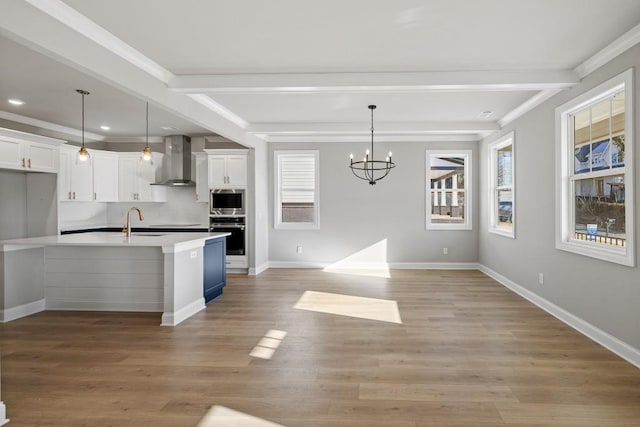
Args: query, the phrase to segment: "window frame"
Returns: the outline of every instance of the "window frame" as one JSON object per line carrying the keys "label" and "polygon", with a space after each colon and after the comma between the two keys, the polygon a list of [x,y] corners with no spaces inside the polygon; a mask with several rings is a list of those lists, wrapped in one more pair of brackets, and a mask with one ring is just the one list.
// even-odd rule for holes
{"label": "window frame", "polygon": [[[425,183],[425,222],[426,230],[473,230],[472,208],[473,204],[473,193],[472,189],[474,184],[472,176],[472,163],[473,157],[472,150],[468,149],[443,149],[439,150],[433,149],[426,149],[426,163],[425,161],[426,170],[424,175]],[[433,157],[460,157],[464,159],[464,168],[465,184],[464,188],[465,198],[464,217],[465,221],[462,223],[431,223],[432,215],[432,200],[431,195],[432,191],[430,183],[431,161]]]}
{"label": "window frame", "polygon": [[[320,229],[320,199],[319,194],[320,190],[319,159],[319,150],[274,150],[274,229],[280,229],[303,230],[316,230]],[[282,222],[282,215],[280,181],[281,175],[280,158],[285,157],[303,156],[313,156],[315,165],[314,207],[315,212],[314,216],[315,222],[288,223]]]}
{"label": "window frame", "polygon": [[[488,188],[488,218],[489,222],[488,227],[488,232],[506,237],[515,239],[516,219],[516,205],[515,201],[516,193],[515,157],[516,153],[515,148],[515,132],[511,131],[498,139],[488,144],[489,167]],[[512,146],[511,179],[512,204],[511,211],[511,227],[507,228],[498,226],[499,214],[499,207],[497,197],[498,186],[497,185],[498,175],[497,152],[501,149],[510,145]]]}
{"label": "window frame", "polygon": [[[633,105],[634,92],[633,85],[633,68],[612,78],[577,97],[556,108],[556,245],[557,249],[632,267],[635,267],[634,178],[634,128],[633,123],[635,116]],[[623,248],[596,246],[592,243],[575,239],[575,187],[574,182],[584,175],[574,173],[574,135],[572,115],[588,107],[609,98],[624,88],[625,100],[625,156],[626,160],[624,168],[609,169],[608,173],[601,173],[596,175],[608,176],[624,174],[625,188],[625,214],[626,246]]]}

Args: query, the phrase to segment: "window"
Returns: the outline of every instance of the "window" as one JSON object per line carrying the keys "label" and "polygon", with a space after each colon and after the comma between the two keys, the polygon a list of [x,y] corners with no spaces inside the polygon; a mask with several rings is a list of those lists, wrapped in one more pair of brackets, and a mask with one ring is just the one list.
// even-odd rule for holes
{"label": "window", "polygon": [[557,145],[557,215],[556,248],[630,266],[635,265],[634,249],[633,150],[632,69],[621,74],[556,109]]}
{"label": "window", "polygon": [[515,213],[514,162],[514,133],[511,132],[488,145],[489,153],[489,232],[498,234],[513,238],[515,233],[514,226]]}
{"label": "window", "polygon": [[426,229],[457,229],[468,230],[472,229],[471,214],[471,206],[472,202],[471,191],[471,150],[441,150],[437,151],[427,150],[426,162],[427,166],[426,186],[427,190],[427,206]]}
{"label": "window", "polygon": [[308,229],[314,229],[319,228],[319,196],[318,192],[319,172],[318,168],[319,158],[319,151],[306,150],[304,151],[275,151],[275,169],[276,173],[275,180],[275,228]]}

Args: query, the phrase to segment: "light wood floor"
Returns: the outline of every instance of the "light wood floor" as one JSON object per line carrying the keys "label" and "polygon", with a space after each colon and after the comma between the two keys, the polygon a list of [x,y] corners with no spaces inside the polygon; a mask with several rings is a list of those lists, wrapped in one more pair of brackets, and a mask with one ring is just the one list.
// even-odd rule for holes
{"label": "light wood floor", "polygon": [[[212,406],[217,405],[289,427],[297,426],[396,427],[443,426],[604,426],[640,426],[640,371],[477,271],[421,271],[393,270],[391,279],[332,274],[316,270],[270,270],[257,277],[231,276],[223,298],[212,302],[205,311],[175,328],[159,327],[159,314],[46,312],[1,325],[2,395],[12,426],[196,426]],[[293,309],[306,290],[397,301],[402,324]],[[287,332],[269,361],[248,356],[270,329]]]}

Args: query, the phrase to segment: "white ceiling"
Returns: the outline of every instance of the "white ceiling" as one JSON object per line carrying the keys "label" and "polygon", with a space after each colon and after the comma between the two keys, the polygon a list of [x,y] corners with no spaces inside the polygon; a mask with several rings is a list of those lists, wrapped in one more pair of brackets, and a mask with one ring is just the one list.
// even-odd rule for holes
{"label": "white ceiling", "polygon": [[[152,125],[168,120],[188,133],[215,132],[250,146],[256,135],[267,140],[326,139],[357,135],[366,138],[369,131],[369,103],[377,104],[375,128],[396,139],[416,140],[422,138],[479,139],[563,88],[568,88],[580,81],[580,65],[627,32],[640,30],[640,2],[636,0],[395,0],[326,0],[317,2],[294,0],[259,1],[189,0],[109,0],[8,0],[0,17],[0,34],[14,41],[0,40],[3,55],[21,60],[16,67],[2,60],[0,97],[16,91],[34,96],[34,106],[22,109],[27,116],[77,128],[78,95],[68,90],[82,83],[96,88],[87,102],[87,111],[110,117],[121,136],[129,132],[138,136],[144,98],[152,101]],[[478,117],[486,109],[494,112],[489,118]]]}

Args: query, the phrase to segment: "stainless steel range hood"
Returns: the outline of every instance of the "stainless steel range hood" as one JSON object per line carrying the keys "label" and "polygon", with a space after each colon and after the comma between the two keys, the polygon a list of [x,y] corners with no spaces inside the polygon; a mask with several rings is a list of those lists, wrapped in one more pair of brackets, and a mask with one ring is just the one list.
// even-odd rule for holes
{"label": "stainless steel range hood", "polygon": [[151,185],[159,185],[175,187],[192,187],[196,185],[191,179],[191,142],[189,136],[179,135],[165,136],[165,157],[164,166],[162,169],[162,174],[163,178],[162,182]]}

